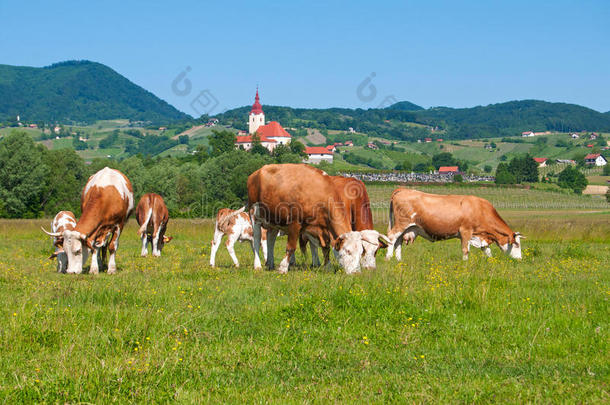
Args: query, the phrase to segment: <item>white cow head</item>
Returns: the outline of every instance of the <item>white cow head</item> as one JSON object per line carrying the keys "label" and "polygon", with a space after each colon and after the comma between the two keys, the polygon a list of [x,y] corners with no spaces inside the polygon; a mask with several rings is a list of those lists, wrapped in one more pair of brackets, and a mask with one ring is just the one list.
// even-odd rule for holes
{"label": "white cow head", "polygon": [[65,230],[62,232],[49,232],[43,229],[44,232],[51,236],[58,237],[63,237],[63,251],[67,257],[67,267],[66,272],[69,273],[80,274],[83,270],[83,265],[86,261],[87,257],[87,252],[86,235],[83,234],[77,231],[69,230]]}
{"label": "white cow head", "polygon": [[338,260],[340,265],[345,271],[348,274],[360,271],[360,259],[363,253],[363,249],[362,236],[360,232],[350,231],[338,237],[335,243],[335,248],[338,252]]}
{"label": "white cow head", "polygon": [[384,235],[374,230],[364,230],[360,231],[363,247],[362,266],[367,269],[376,269],[376,261],[375,257],[377,252],[380,247],[387,247],[390,243],[389,239]]}
{"label": "white cow head", "polygon": [[518,260],[522,259],[521,240],[525,238],[519,232],[515,232],[512,237],[513,241],[511,244],[510,239],[505,245],[501,246],[502,250],[506,253],[511,257]]}

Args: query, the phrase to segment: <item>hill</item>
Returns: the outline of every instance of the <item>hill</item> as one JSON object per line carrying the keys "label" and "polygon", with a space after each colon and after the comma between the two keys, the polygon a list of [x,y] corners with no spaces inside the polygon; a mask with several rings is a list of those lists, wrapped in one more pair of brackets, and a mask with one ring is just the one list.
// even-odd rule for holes
{"label": "hill", "polygon": [[0,120],[14,120],[18,114],[22,120],[52,122],[77,122],[90,123],[99,120],[122,118],[134,121],[148,121],[158,123],[164,123],[190,118],[186,115],[148,91],[133,83],[109,67],[99,63],[87,61],[67,61],[41,68],[4,65],[0,65]]}
{"label": "hill", "polygon": [[[548,131],[559,132],[582,131],[595,131],[606,132],[610,131],[610,114],[600,112],[578,105],[562,103],[554,103],[537,100],[522,100],[469,108],[436,107],[427,109],[415,109],[419,106],[409,102],[400,102],[384,109],[352,109],[344,108],[308,109],[273,106],[263,106],[267,119],[279,121],[284,127],[301,128],[314,128],[332,130],[347,131],[350,127],[359,132],[388,139],[405,140],[413,141],[430,135],[434,127],[435,134],[447,139],[472,139],[519,135],[522,131]],[[223,124],[229,124],[239,129],[246,129],[246,118],[250,107],[246,106],[227,111],[217,116]]]}
{"label": "hill", "polygon": [[424,108],[408,101],[402,101],[393,104],[385,108],[391,110],[413,111],[423,110]]}

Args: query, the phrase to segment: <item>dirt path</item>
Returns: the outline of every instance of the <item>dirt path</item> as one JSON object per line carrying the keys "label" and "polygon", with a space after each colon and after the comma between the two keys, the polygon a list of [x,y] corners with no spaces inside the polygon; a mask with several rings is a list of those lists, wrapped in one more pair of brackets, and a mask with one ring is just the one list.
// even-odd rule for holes
{"label": "dirt path", "polygon": [[176,140],[180,137],[178,136],[186,135],[190,137],[194,135],[194,133],[205,126],[206,125],[201,125],[197,126],[193,126],[193,127],[174,136],[171,138]]}
{"label": "dirt path", "polygon": [[608,190],[608,186],[596,185],[588,185],[584,191],[583,190],[583,194],[596,195],[604,195],[606,194]]}

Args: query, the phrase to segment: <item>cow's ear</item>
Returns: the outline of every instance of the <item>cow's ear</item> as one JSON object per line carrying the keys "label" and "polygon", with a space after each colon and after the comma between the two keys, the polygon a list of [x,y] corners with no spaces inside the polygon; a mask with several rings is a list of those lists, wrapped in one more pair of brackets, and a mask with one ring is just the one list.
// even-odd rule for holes
{"label": "cow's ear", "polygon": [[345,235],[342,235],[340,236],[334,240],[333,244],[336,251],[340,251],[345,241]]}

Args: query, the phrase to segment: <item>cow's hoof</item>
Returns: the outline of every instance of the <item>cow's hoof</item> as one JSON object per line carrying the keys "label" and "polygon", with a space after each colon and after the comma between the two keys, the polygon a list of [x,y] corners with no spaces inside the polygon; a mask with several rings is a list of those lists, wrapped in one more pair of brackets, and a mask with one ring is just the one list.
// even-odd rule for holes
{"label": "cow's hoof", "polygon": [[468,261],[468,255],[463,255],[463,261]]}
{"label": "cow's hoof", "polygon": [[90,268],[89,273],[90,274],[99,274],[99,268]]}
{"label": "cow's hoof", "polygon": [[110,274],[115,274],[117,269],[115,268],[117,267],[109,267],[107,273]]}
{"label": "cow's hoof", "polygon": [[159,252],[153,252],[152,256],[153,255],[155,257],[160,257],[161,255],[161,253]]}

